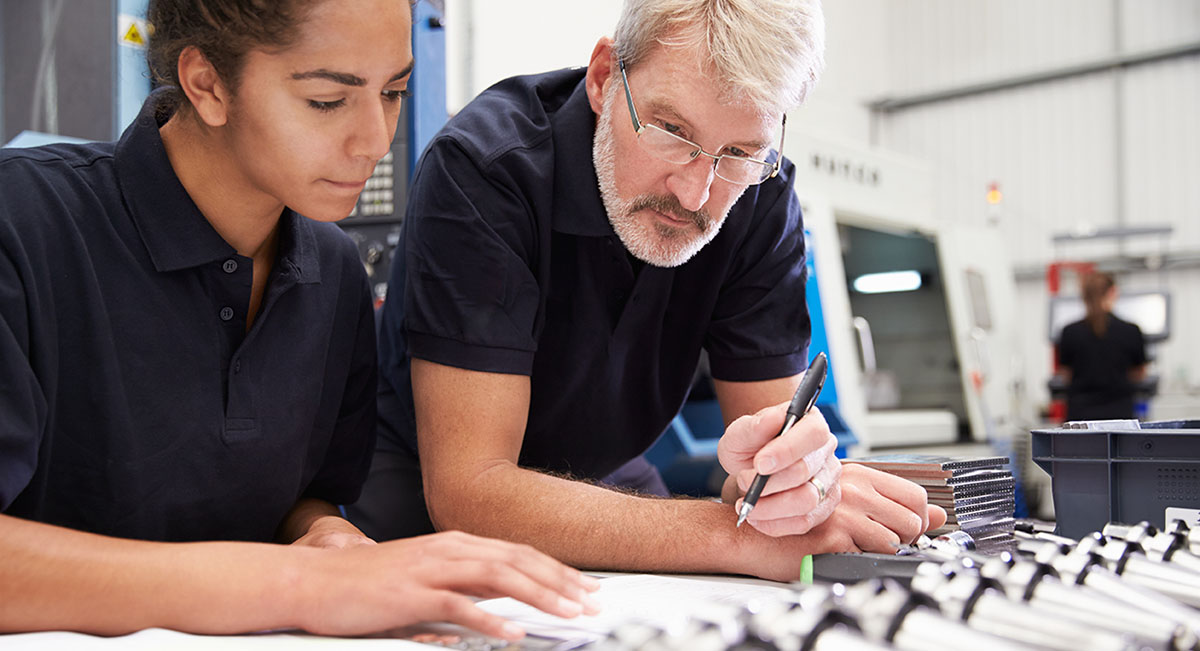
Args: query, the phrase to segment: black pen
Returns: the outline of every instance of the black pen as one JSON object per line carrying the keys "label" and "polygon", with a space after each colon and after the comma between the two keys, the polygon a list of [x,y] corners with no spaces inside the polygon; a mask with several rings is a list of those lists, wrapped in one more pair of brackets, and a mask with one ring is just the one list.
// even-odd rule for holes
{"label": "black pen", "polygon": [[[784,433],[804,416],[815,403],[826,379],[827,361],[825,354],[821,351],[813,360],[804,375],[788,407],[786,420],[777,437]],[[755,506],[770,476],[771,475],[757,474],[745,496],[738,514],[737,526],[740,527]]]}

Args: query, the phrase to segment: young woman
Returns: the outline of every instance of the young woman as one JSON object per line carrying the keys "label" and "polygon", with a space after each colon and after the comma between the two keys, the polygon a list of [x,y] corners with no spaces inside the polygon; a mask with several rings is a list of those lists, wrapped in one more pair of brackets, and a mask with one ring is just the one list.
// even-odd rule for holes
{"label": "young woman", "polygon": [[1080,284],[1087,312],[1085,318],[1064,327],[1058,345],[1060,371],[1068,381],[1067,420],[1131,419],[1135,417],[1134,403],[1135,383],[1145,378],[1147,359],[1143,334],[1137,325],[1120,319],[1112,314],[1118,291],[1112,276],[1106,273],[1093,272],[1085,275]]}
{"label": "young woman", "polygon": [[521,629],[480,610],[466,596],[510,595],[565,617],[590,609],[595,581],[530,549],[453,532],[377,545],[342,518],[334,505],[355,500],[369,463],[375,415],[375,346],[369,290],[354,247],[332,222],[347,216],[372,169],[389,148],[412,65],[409,4],[404,0],[152,0],[151,70],[162,84],[118,142],[0,152],[0,583],[0,632],[63,629],[112,634],[156,626],[203,633],[232,633],[290,626],[326,634],[360,634],[428,620],[450,620],[502,638],[517,639]]}

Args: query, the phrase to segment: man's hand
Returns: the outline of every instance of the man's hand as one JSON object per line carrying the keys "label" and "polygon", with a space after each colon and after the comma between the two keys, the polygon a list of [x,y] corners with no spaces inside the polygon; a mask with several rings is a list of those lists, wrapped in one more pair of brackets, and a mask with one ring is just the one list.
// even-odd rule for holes
{"label": "man's hand", "polygon": [[329,515],[313,520],[306,533],[291,544],[330,549],[346,549],[357,546],[368,545],[376,545],[375,541],[364,534],[356,527],[342,517]]}
{"label": "man's hand", "polygon": [[568,617],[599,612],[598,605],[587,594],[599,588],[599,582],[529,547],[457,532],[446,532],[322,554],[318,569],[322,576],[299,576],[300,590],[311,590],[303,597],[312,607],[302,618],[304,628],[313,633],[331,635],[355,635],[398,628],[426,621],[449,621],[494,637],[515,641],[525,635],[521,628],[476,606],[470,597],[489,598],[509,596],[557,616]]}
{"label": "man's hand", "polygon": [[811,531],[810,536],[816,537],[816,553],[847,552],[865,552],[894,553],[899,545],[912,543],[921,533],[944,526],[947,515],[941,507],[927,504],[927,494],[924,488],[906,479],[848,461],[844,466],[841,481],[841,502],[835,512],[822,524]]}
{"label": "man's hand", "polygon": [[[723,500],[740,508],[741,500],[757,473],[770,475],[764,491],[747,520],[754,528],[770,536],[781,536],[807,533],[830,517],[841,498],[839,483],[842,467],[835,455],[836,440],[818,409],[812,409],[783,435],[776,437],[785,422],[787,402],[739,418],[729,425],[718,446],[718,459],[730,476],[722,493]],[[816,483],[826,489],[823,497]]]}

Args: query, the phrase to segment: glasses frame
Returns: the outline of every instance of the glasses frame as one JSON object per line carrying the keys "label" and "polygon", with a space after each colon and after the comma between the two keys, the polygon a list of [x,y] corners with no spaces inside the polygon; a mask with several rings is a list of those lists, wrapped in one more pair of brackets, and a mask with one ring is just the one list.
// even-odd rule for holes
{"label": "glasses frame", "polygon": [[719,173],[718,168],[721,159],[727,158],[758,163],[770,169],[769,173],[757,181],[746,185],[758,185],[778,175],[782,163],[784,139],[786,134],[786,113],[782,116],[780,139],[776,159],[774,163],[761,159],[724,154],[713,155],[707,152],[697,143],[665,130],[655,125],[642,123],[638,117],[628,82],[625,65],[623,59],[618,59],[618,65],[621,73],[629,111],[635,132],[639,138],[648,129],[653,129],[685,144],[693,149],[688,162],[678,162],[659,158],[672,164],[685,165],[701,155],[713,159],[713,173],[720,178],[728,182],[738,184],[745,183],[728,179]]}

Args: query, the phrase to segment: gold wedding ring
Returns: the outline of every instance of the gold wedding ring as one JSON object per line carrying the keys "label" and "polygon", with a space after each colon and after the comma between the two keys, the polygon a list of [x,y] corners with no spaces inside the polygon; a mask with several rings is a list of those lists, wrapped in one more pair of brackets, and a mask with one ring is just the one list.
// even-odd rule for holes
{"label": "gold wedding ring", "polygon": [[825,485],[814,476],[814,477],[809,480],[812,485],[817,489],[818,495],[818,502],[822,501],[825,499],[827,492]]}

